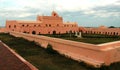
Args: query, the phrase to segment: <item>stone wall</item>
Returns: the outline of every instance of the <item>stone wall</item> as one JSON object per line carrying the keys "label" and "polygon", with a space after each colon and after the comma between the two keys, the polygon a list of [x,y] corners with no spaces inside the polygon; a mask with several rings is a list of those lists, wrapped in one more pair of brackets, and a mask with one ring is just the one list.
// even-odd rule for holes
{"label": "stone wall", "polygon": [[[111,63],[118,62],[120,61],[120,56],[119,52],[120,54],[119,48],[120,50],[120,42],[117,42],[117,44],[114,43],[114,46],[117,46],[115,47],[114,48],[112,44],[108,44],[110,47],[106,47],[107,45],[97,45],[85,43],[72,41],[68,40],[66,40],[55,38],[48,37],[44,36],[36,35],[21,33],[15,32],[10,32],[11,35],[18,37],[22,37],[30,41],[34,41],[42,47],[47,48],[48,43],[49,44],[52,45],[53,49],[58,51],[61,54],[67,55],[66,56],[71,58],[80,62],[84,62],[95,67],[99,67],[103,65],[110,65]],[[104,48],[105,46],[106,48]]]}

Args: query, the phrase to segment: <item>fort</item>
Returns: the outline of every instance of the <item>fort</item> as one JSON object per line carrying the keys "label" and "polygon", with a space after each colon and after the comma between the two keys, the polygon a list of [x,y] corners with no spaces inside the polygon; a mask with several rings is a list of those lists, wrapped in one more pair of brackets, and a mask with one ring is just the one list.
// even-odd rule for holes
{"label": "fort", "polygon": [[62,16],[61,18],[57,13],[53,11],[51,14],[51,16],[37,16],[37,20],[35,21],[23,21],[11,20],[7,20],[6,23],[6,29],[9,31],[14,31],[26,33],[33,34],[59,34],[71,32],[75,32],[78,31],[78,27],[77,23],[73,22],[75,23],[71,22],[63,22]]}
{"label": "fort", "polygon": [[[102,65],[108,66],[113,63],[118,62],[120,62],[120,50],[119,52],[120,46],[120,41],[113,42],[102,44],[97,45],[85,43],[78,42],[66,40],[56,38],[52,38],[38,35],[39,34],[58,34],[71,33],[80,32],[92,34],[97,34],[114,35],[119,36],[120,34],[120,28],[108,28],[104,26],[100,26],[99,28],[91,28],[79,27],[77,23],[75,22],[63,22],[63,18],[58,15],[54,10],[51,15],[52,16],[37,16],[37,20],[35,21],[24,21],[12,20],[8,20],[7,19],[5,28],[1,28],[0,31],[1,32],[8,32],[12,35],[16,37],[22,37],[30,41],[34,41],[38,43],[41,46],[45,48],[46,48],[48,44],[51,44],[54,50],[57,50],[59,53],[64,54],[67,56],[68,56],[73,59],[81,62],[81,61],[91,65],[95,67],[99,67],[104,66]],[[32,35],[35,34],[37,35]]]}
{"label": "fort", "polygon": [[51,14],[51,16],[42,16],[44,15],[40,16],[38,14],[36,21],[27,21],[23,20],[25,21],[19,20],[6,20],[6,24],[5,28],[0,28],[0,32],[6,32],[13,31],[25,33],[32,34],[56,34],[71,33],[80,32],[94,34],[98,34],[113,35],[120,35],[120,28],[110,28],[103,26],[101,26],[97,28],[93,28],[91,27],[89,28],[78,26],[79,25],[75,22],[63,22],[63,18],[58,15],[54,10]]}

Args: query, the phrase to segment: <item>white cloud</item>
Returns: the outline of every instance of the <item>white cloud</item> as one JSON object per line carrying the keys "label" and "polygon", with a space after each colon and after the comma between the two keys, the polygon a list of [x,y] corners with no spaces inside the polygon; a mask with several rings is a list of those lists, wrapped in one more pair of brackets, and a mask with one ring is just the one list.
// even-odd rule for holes
{"label": "white cloud", "polygon": [[[110,12],[108,15],[108,12],[101,11],[97,11],[93,10],[92,9],[96,7],[105,6],[113,4],[114,5],[119,5],[118,1],[117,3],[118,0],[33,0],[35,1],[31,0],[0,0],[0,4],[7,5],[4,7],[1,7],[1,9],[3,8],[3,11],[13,12],[12,14],[7,13],[7,12],[4,14],[5,13],[0,14],[1,15],[5,16],[4,15],[8,16],[8,15],[12,17],[13,17],[14,14],[14,17],[24,17],[38,13],[37,14],[39,14],[39,12],[43,11],[47,11],[49,12],[53,10],[60,11],[60,12],[64,12],[68,11],[71,12],[82,11],[86,14],[88,15],[91,14],[95,14],[97,16],[113,15],[114,12]],[[30,13],[32,12],[28,9],[31,8],[34,10],[34,9],[38,9],[36,13],[32,13]],[[9,4],[11,5],[12,3],[12,6],[9,6]],[[3,3],[7,3],[8,4],[3,4]],[[119,16],[119,11],[118,14]]]}
{"label": "white cloud", "polygon": [[99,11],[93,10],[88,10],[83,12],[85,13],[83,14],[90,15],[94,15],[96,17],[112,17],[110,16],[120,17],[120,12],[118,12],[120,11],[116,12],[112,11],[114,12],[109,12],[105,10],[97,10]]}
{"label": "white cloud", "polygon": [[[25,1],[21,0],[10,0],[11,1],[9,2],[16,4],[16,6],[13,6],[18,8],[21,7],[26,7],[27,6],[28,7],[41,9],[42,8],[50,8],[57,9],[61,11],[66,11],[66,10],[70,11],[74,11],[83,10],[90,9],[94,7],[101,6],[106,6],[107,5],[117,3],[115,2],[119,0],[34,0],[36,1],[30,0],[23,0]],[[5,0],[3,0],[7,2],[8,1],[9,1],[9,0]]]}

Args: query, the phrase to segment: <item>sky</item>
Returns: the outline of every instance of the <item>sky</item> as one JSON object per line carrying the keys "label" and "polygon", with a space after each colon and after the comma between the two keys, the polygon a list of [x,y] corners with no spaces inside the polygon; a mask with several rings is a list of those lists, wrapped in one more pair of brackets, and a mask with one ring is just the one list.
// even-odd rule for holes
{"label": "sky", "polygon": [[39,15],[47,15],[49,16],[53,10],[56,11],[59,15],[63,17],[64,21],[65,22],[69,21],[70,22],[77,22],[79,26],[92,27],[97,27],[102,25],[109,26],[107,27],[111,26],[120,27],[120,0],[0,0],[0,26],[5,26],[6,20],[36,20],[36,16]]}

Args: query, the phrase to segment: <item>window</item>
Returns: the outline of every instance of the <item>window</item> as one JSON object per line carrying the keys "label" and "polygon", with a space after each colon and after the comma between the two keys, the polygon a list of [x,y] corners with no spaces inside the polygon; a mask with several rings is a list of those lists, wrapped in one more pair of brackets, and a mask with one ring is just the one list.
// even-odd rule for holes
{"label": "window", "polygon": [[50,32],[47,33],[50,34]]}
{"label": "window", "polygon": [[16,25],[14,25],[14,28],[16,28]]}
{"label": "window", "polygon": [[24,27],[24,25],[21,26]]}
{"label": "window", "polygon": [[37,25],[40,27],[42,25]]}
{"label": "window", "polygon": [[72,30],[70,30],[69,33],[72,33]]}
{"label": "window", "polygon": [[68,31],[66,31],[66,34],[68,34]]}
{"label": "window", "polygon": [[33,26],[36,27],[36,25]]}
{"label": "window", "polygon": [[36,34],[36,31],[32,31],[32,34]]}
{"label": "window", "polygon": [[27,27],[29,26],[28,24]]}
{"label": "window", "polygon": [[115,34],[118,35],[118,33]]}
{"label": "window", "polygon": [[39,36],[41,33],[42,32],[39,32]]}
{"label": "window", "polygon": [[49,24],[49,27],[51,27],[51,24]]}
{"label": "window", "polygon": [[66,27],[66,25],[63,26]]}
{"label": "window", "polygon": [[59,26],[59,24],[56,25]]}
{"label": "window", "polygon": [[46,26],[47,27],[48,27],[47,23]]}
{"label": "window", "polygon": [[61,32],[58,33],[61,34]]}
{"label": "window", "polygon": [[9,28],[11,28],[11,25],[9,25]]}
{"label": "window", "polygon": [[113,35],[116,35],[115,31],[114,33],[113,31]]}

